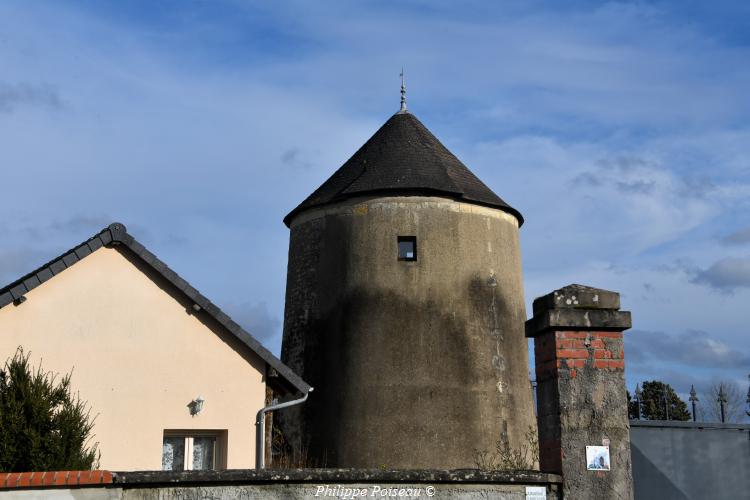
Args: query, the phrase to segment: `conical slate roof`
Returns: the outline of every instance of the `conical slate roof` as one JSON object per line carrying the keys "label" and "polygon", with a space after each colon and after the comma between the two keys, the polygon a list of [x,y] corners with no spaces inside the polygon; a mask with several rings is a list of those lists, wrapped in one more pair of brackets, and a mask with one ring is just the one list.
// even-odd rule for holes
{"label": "conical slate roof", "polygon": [[517,218],[520,226],[523,222],[523,217],[518,211],[507,204],[480,180],[456,157],[410,112],[400,111],[391,117],[357,152],[312,194],[284,218],[284,223],[288,226],[293,218],[302,211],[361,195],[378,193],[388,195],[435,195],[496,208],[508,212]]}

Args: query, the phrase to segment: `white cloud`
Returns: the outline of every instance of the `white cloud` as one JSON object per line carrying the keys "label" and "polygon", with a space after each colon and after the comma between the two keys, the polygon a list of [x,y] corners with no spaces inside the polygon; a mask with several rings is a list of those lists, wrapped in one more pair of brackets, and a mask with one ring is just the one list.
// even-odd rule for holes
{"label": "white cloud", "polygon": [[750,288],[750,257],[738,258],[728,257],[719,260],[706,269],[700,270],[694,276],[691,281],[698,284],[704,284],[724,292],[732,292],[739,288]]}

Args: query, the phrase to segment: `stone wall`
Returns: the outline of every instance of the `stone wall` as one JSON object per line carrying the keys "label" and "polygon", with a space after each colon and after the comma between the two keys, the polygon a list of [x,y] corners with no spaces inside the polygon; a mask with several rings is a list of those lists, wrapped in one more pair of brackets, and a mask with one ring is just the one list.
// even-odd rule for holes
{"label": "stone wall", "polygon": [[[514,448],[525,444],[528,430],[535,432],[532,395],[528,374],[528,353],[522,325],[526,318],[521,269],[517,219],[504,211],[437,197],[410,196],[362,198],[307,211],[292,219],[282,360],[316,389],[304,405],[277,413],[285,437],[307,457],[300,462],[312,467],[463,468],[476,467],[475,450],[492,449],[503,434]],[[416,237],[417,260],[398,260],[398,236]]]}
{"label": "stone wall", "polygon": [[5,498],[22,498],[136,500],[196,500],[208,498],[257,500],[328,498],[394,498],[478,499],[495,498],[503,500],[560,499],[560,476],[535,472],[434,471],[424,470],[401,471],[334,469],[308,469],[304,470],[274,471],[238,470],[215,472],[132,472],[114,473],[111,484],[94,487],[61,486],[57,488],[47,486],[32,488],[28,486],[8,488],[1,492]]}

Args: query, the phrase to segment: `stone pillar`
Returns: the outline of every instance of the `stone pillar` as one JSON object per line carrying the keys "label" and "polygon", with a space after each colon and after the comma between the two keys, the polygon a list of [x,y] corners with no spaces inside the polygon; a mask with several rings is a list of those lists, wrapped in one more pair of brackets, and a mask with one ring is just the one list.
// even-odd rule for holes
{"label": "stone pillar", "polygon": [[[623,331],[631,327],[630,312],[620,310],[619,293],[577,285],[570,285],[536,299],[533,304],[534,317],[526,322],[526,336],[534,338],[541,470],[562,474],[564,498],[578,500],[633,499],[633,491],[626,389],[624,374]],[[587,461],[587,446],[609,446],[610,470],[606,470],[598,459],[594,460],[599,470],[590,470]],[[590,452],[594,455],[605,450],[592,448]]]}

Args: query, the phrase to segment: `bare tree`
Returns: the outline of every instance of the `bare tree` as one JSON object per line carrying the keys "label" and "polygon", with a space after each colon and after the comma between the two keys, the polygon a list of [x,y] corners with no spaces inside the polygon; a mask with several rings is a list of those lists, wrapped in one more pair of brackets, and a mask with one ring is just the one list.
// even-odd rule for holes
{"label": "bare tree", "polygon": [[698,407],[698,412],[699,420],[707,422],[721,422],[721,405],[719,401],[721,395],[725,401],[725,422],[730,423],[738,423],[743,422],[746,418],[745,408],[746,404],[746,396],[736,382],[724,380],[715,381],[702,393]]}

